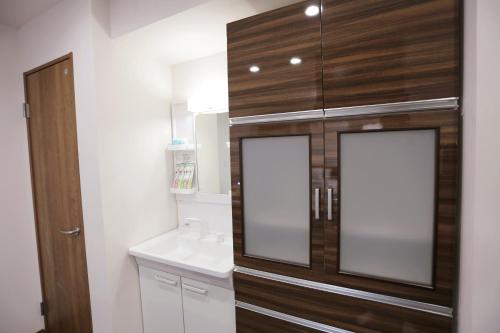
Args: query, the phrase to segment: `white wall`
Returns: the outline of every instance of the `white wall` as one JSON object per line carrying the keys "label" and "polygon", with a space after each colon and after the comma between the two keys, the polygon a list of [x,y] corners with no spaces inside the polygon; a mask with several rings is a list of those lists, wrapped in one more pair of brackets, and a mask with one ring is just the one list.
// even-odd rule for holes
{"label": "white wall", "polygon": [[168,66],[158,61],[145,48],[142,52],[134,52],[138,42],[133,36],[121,37],[112,40],[98,32],[99,36],[94,39],[99,44],[96,49],[97,83],[100,93],[98,97],[100,143],[99,145],[101,180],[107,259],[107,267],[109,271],[110,299],[112,311],[113,333],[135,333],[142,332],[142,318],[140,292],[137,266],[134,260],[127,252],[130,247],[176,227],[177,223],[177,210],[174,196],[169,193],[173,165],[172,156],[166,149],[171,137],[170,107],[171,101],[171,88],[170,75]]}
{"label": "white wall", "polygon": [[43,328],[43,318],[40,314],[39,305],[41,301],[41,291],[37,256],[36,239],[33,207],[31,189],[26,124],[21,112],[21,104],[24,100],[22,89],[22,76],[18,69],[17,60],[18,56],[16,31],[0,25],[0,154],[1,158],[0,167],[0,241],[2,252],[0,259],[1,272],[0,277],[0,332],[35,332]]}
{"label": "white wall", "polygon": [[500,319],[498,313],[500,306],[500,269],[498,256],[500,252],[500,226],[498,214],[498,205],[500,201],[500,132],[498,128],[500,121],[500,100],[499,96],[500,78],[500,44],[497,39],[500,34],[500,21],[497,16],[500,11],[500,2],[496,0],[466,0],[465,4],[464,91],[464,140],[462,218],[461,249],[461,263],[458,328],[461,333],[477,332],[488,333],[500,333]]}
{"label": "white wall", "polygon": [[228,92],[227,71],[227,59],[226,52],[222,52],[216,54],[186,62],[172,65],[173,99],[183,101],[193,97],[210,97],[214,95],[223,96],[227,99]]}
{"label": "white wall", "polygon": [[[111,332],[106,255],[104,240],[104,229],[102,220],[100,178],[98,158],[98,147],[97,118],[92,26],[91,5],[90,0],[65,0],[50,9],[21,27],[18,33],[20,71],[26,71],[73,51],[75,78],[75,89],[78,141],[83,211],[89,280],[94,332]],[[13,249],[12,253],[27,245],[19,242],[18,249]]]}

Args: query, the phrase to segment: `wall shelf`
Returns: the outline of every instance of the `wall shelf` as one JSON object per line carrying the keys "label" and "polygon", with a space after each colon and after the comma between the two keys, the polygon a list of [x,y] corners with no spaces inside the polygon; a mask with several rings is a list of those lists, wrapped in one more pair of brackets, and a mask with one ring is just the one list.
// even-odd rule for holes
{"label": "wall shelf", "polygon": [[193,194],[197,191],[196,190],[195,188],[187,189],[170,188],[170,192],[176,194]]}
{"label": "wall shelf", "polygon": [[168,144],[167,146],[167,150],[172,151],[190,151],[194,152],[195,150],[195,145],[193,144]]}

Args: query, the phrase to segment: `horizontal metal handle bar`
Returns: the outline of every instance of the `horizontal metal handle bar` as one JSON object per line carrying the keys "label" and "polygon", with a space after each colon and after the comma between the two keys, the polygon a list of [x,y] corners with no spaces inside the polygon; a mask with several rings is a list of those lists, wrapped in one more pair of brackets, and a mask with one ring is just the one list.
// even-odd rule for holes
{"label": "horizontal metal handle bar", "polygon": [[306,280],[270,273],[239,266],[237,266],[234,271],[240,273],[248,275],[280,282],[327,292],[351,297],[391,305],[407,308],[448,317],[453,317],[453,309],[448,307],[427,303],[390,296],[347,288],[329,284]]}
{"label": "horizontal metal handle bar", "polygon": [[80,228],[78,227],[74,228],[76,229],[70,230],[59,230],[60,233],[65,235],[72,236],[78,236],[80,233]]}
{"label": "horizontal metal handle bar", "polygon": [[387,113],[404,112],[417,111],[432,110],[450,108],[454,109],[458,108],[458,97],[451,97],[449,98],[435,99],[393,103],[380,104],[357,106],[333,108],[325,110],[325,117],[329,118],[332,117],[350,116],[357,115],[376,114]]}
{"label": "horizontal metal handle bar", "polygon": [[286,314],[254,305],[244,302],[236,301],[236,307],[257,313],[291,323],[323,332],[330,333],[353,333],[353,332],[331,326],[319,323],[305,319]]}
{"label": "horizontal metal handle bar", "polygon": [[182,285],[183,289],[199,294],[204,295],[205,295],[209,292],[205,289],[204,289],[196,287],[186,284],[183,283]]}
{"label": "horizontal metal handle bar", "polygon": [[168,284],[169,285],[176,286],[178,282],[175,280],[170,279],[157,274],[155,274],[154,277],[156,280],[162,283]]}
{"label": "horizontal metal handle bar", "polygon": [[271,114],[237,117],[230,118],[230,126],[238,125],[264,123],[303,120],[309,120],[359,115],[403,112],[420,111],[446,109],[448,108],[455,109],[459,107],[459,97],[451,97],[447,98],[391,103],[345,107],[333,108],[323,110],[321,109]]}
{"label": "horizontal metal handle bar", "polygon": [[240,117],[236,117],[230,118],[230,126],[237,125],[261,123],[277,122],[297,120],[303,120],[322,119],[324,116],[324,112],[321,108],[316,110],[300,111],[294,112],[280,113],[261,115],[250,116]]}

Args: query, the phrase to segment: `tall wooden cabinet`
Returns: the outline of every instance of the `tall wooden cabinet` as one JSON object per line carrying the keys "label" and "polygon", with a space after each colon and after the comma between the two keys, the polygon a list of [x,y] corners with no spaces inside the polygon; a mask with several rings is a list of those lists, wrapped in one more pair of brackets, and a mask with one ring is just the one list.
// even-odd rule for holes
{"label": "tall wooden cabinet", "polygon": [[458,0],[378,0],[370,1],[324,0],[303,2],[228,24],[228,50],[231,150],[231,169],[234,245],[236,270],[234,276],[237,307],[237,332],[451,332],[454,314],[459,148],[459,15]]}

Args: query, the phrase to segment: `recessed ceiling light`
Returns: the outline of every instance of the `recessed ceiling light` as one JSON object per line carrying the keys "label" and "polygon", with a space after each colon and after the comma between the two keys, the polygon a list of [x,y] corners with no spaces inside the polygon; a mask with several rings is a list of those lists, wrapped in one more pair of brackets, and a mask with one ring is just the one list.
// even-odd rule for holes
{"label": "recessed ceiling light", "polygon": [[306,8],[305,14],[310,17],[312,17],[318,15],[320,11],[319,7],[316,5],[311,5]]}
{"label": "recessed ceiling light", "polygon": [[259,72],[260,70],[260,68],[258,66],[254,65],[250,67],[249,70],[250,72],[255,73]]}
{"label": "recessed ceiling light", "polygon": [[290,63],[293,65],[297,65],[301,63],[302,62],[301,58],[297,57],[293,57],[290,59]]}

